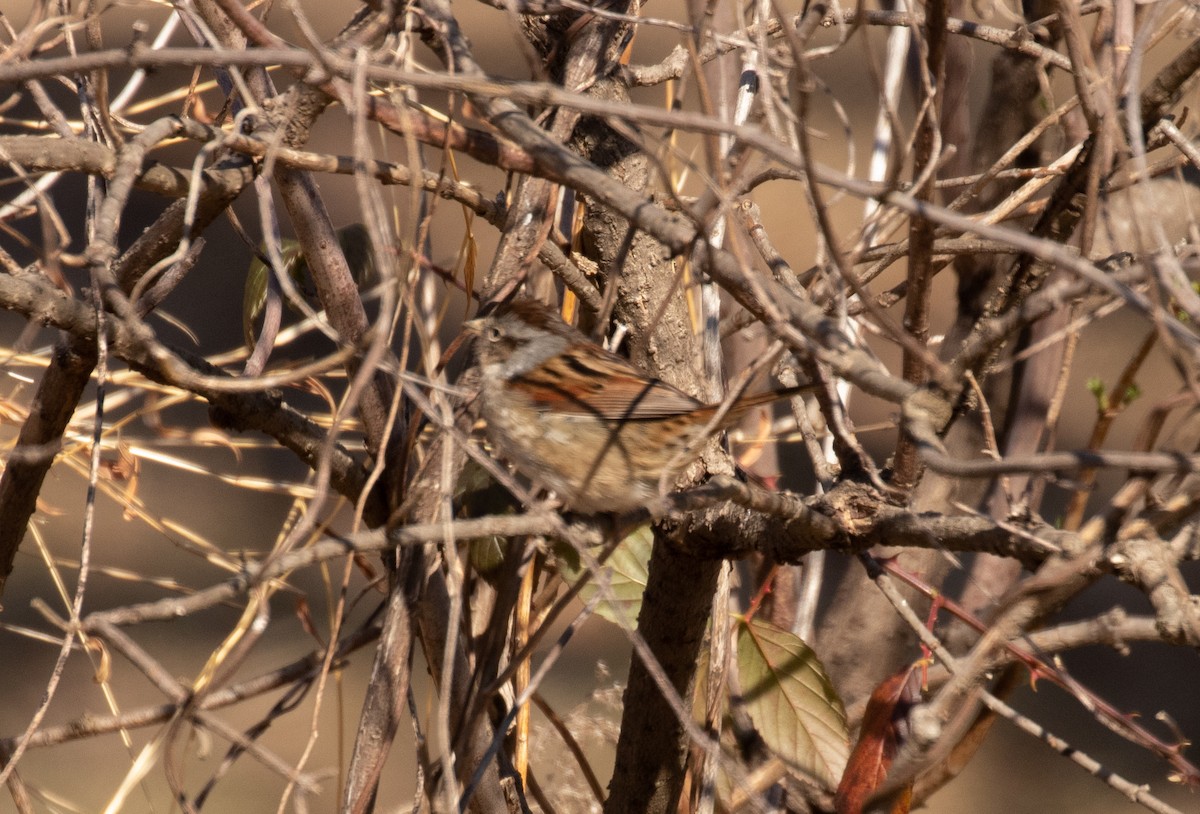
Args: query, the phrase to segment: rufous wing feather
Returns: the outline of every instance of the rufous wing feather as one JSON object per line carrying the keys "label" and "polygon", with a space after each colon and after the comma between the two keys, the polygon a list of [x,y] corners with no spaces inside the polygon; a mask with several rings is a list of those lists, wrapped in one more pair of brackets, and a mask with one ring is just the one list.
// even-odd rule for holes
{"label": "rufous wing feather", "polygon": [[589,353],[558,356],[550,359],[519,379],[527,394],[540,408],[561,412],[592,415],[608,420],[634,420],[660,418],[690,413],[706,405],[665,382],[645,376],[626,361],[614,355]]}

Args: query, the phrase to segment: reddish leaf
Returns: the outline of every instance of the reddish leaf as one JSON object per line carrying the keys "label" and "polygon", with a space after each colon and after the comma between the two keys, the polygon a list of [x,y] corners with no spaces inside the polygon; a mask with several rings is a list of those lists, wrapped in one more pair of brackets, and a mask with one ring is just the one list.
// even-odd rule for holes
{"label": "reddish leaf", "polygon": [[296,599],[295,607],[296,615],[304,630],[310,637],[323,646],[322,639],[316,628],[307,599],[302,596]]}
{"label": "reddish leaf", "polygon": [[[859,739],[850,757],[836,793],[835,801],[837,814],[861,814],[866,804],[885,779],[897,751],[903,740],[902,728],[907,720],[907,712],[915,698],[911,680],[916,666],[908,666],[883,681],[873,692],[866,709]],[[911,801],[911,785],[897,796],[892,808],[892,814],[907,814]]]}

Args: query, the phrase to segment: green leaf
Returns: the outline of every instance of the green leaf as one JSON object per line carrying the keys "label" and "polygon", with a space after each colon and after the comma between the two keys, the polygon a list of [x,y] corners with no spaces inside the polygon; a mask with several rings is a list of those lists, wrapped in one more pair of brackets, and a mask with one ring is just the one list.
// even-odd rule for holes
{"label": "green leaf", "polygon": [[[265,307],[268,283],[270,272],[269,266],[257,255],[249,267],[244,287],[243,300],[243,329],[247,347],[254,348],[256,335],[255,326]],[[286,239],[281,242],[280,252],[284,272],[289,274],[298,287],[302,284],[302,275],[299,262],[302,257],[298,242],[293,239]],[[308,273],[306,264],[303,273]]]}
{"label": "green leaf", "polygon": [[1126,389],[1123,395],[1123,405],[1130,405],[1142,395],[1142,391],[1137,383],[1131,383]]}
{"label": "green leaf", "polygon": [[[633,624],[637,618],[648,577],[648,566],[653,537],[650,526],[641,526],[620,542],[603,567],[604,573],[595,576],[580,590],[580,598],[586,602],[599,595],[603,597],[596,608],[596,614],[618,625]],[[559,572],[568,584],[575,585],[587,571],[576,551],[565,545],[554,548]],[[602,593],[605,580],[609,590]]]}
{"label": "green leaf", "polygon": [[831,787],[836,787],[850,754],[845,712],[840,700],[816,655],[799,637],[764,620],[739,621],[737,633],[737,668],[747,710],[767,745],[786,763],[820,778]]}
{"label": "green leaf", "polygon": [[1105,385],[1102,379],[1098,377],[1090,377],[1087,381],[1086,386],[1090,393],[1095,397],[1097,405],[1098,412],[1106,412],[1108,408],[1108,399]]}
{"label": "green leaf", "polygon": [[375,256],[372,250],[370,236],[366,226],[360,223],[352,223],[337,230],[338,240],[349,268],[360,292],[365,291],[380,282],[375,263]]}
{"label": "green leaf", "polygon": [[[360,292],[379,282],[368,231],[363,224],[353,223],[336,230],[339,244]],[[255,341],[255,325],[265,306],[269,268],[259,257],[255,257],[249,268],[245,282],[243,300],[243,328],[247,346],[253,348]],[[285,239],[281,241],[280,251],[283,269],[291,278],[299,292],[311,300],[316,296],[307,261],[295,239]],[[265,248],[261,248],[261,254],[265,255]]]}
{"label": "green leaf", "polygon": [[[461,471],[453,493],[456,506],[456,517],[473,517],[515,513],[520,507],[507,489],[497,482],[487,470],[475,460],[468,458]],[[467,541],[468,555],[472,567],[490,583],[501,575],[500,568],[511,545],[509,538],[490,535]]]}

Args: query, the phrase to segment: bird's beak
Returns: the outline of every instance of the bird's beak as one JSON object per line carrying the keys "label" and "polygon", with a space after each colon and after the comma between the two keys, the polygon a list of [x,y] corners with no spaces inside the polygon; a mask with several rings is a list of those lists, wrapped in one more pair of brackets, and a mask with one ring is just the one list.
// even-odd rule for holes
{"label": "bird's beak", "polygon": [[483,320],[480,318],[477,318],[464,322],[462,328],[464,332],[470,335],[477,336],[481,334],[483,326]]}

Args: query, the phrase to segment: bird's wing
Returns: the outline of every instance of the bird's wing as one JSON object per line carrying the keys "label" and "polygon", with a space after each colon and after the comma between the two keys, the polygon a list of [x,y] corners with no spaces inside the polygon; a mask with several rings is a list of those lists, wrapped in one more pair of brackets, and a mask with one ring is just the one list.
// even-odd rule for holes
{"label": "bird's wing", "polygon": [[537,408],[556,412],[595,416],[607,420],[633,420],[663,418],[691,412],[705,405],[701,402],[669,384],[647,376],[616,354],[566,354],[554,357],[515,380],[512,384],[524,387]]}

